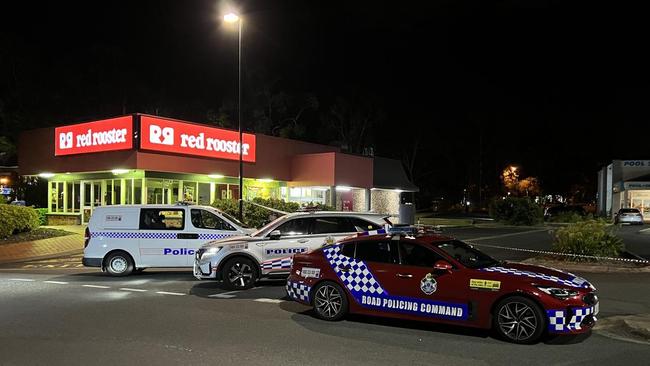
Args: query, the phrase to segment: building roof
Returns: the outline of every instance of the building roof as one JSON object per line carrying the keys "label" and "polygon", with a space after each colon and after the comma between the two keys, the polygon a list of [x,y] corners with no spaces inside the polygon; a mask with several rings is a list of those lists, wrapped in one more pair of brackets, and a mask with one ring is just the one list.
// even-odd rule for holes
{"label": "building roof", "polygon": [[385,189],[396,189],[411,192],[418,192],[419,188],[408,179],[401,162],[398,160],[374,156],[373,179],[373,184],[374,188]]}

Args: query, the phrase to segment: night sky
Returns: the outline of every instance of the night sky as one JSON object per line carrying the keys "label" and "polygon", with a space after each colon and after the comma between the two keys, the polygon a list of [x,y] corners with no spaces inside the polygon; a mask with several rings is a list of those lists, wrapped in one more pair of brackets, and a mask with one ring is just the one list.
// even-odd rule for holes
{"label": "night sky", "polygon": [[[321,131],[326,122],[321,116],[339,96],[348,96],[351,103],[369,99],[380,113],[364,141],[379,155],[401,159],[418,144],[414,174],[424,200],[437,196],[459,197],[464,187],[481,182],[496,193],[499,173],[507,164],[518,164],[524,175],[538,176],[546,193],[565,193],[576,183],[595,190],[597,168],[611,159],[649,159],[648,82],[647,22],[643,11],[599,3],[564,1],[422,1],[418,2],[300,1],[260,1],[235,2],[244,15],[244,99],[266,86],[289,95],[314,95],[319,107],[307,111],[303,121],[310,131]],[[220,20],[225,2],[211,1],[155,1],[63,2],[3,4],[0,44],[0,117],[3,134],[14,138],[21,129],[77,122],[135,112],[144,112],[204,123],[211,112],[231,103],[236,91],[236,36]],[[314,142],[335,143],[325,134],[307,132],[303,138]],[[244,124],[256,117],[247,111]]]}

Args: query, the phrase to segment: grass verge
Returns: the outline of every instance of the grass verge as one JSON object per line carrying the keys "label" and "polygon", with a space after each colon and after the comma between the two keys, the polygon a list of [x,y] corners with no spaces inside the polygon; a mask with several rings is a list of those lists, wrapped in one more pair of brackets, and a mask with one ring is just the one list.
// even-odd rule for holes
{"label": "grass verge", "polygon": [[30,241],[45,239],[62,236],[71,235],[75,233],[57,229],[45,228],[37,228],[37,229],[27,232],[16,234],[4,239],[0,239],[0,245],[7,244]]}

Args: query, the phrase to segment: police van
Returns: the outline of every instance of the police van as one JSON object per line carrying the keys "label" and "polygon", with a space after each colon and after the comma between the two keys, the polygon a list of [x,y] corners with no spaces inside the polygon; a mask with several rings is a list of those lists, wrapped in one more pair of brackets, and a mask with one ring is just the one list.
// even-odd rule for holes
{"label": "police van", "polygon": [[195,251],[203,244],[215,240],[248,235],[251,231],[236,219],[214,208],[207,206],[180,204],[175,205],[136,205],[106,206],[95,208],[85,232],[83,265],[89,267],[98,267],[114,276],[126,276],[135,271],[141,271],[146,268],[189,267],[193,265]]}

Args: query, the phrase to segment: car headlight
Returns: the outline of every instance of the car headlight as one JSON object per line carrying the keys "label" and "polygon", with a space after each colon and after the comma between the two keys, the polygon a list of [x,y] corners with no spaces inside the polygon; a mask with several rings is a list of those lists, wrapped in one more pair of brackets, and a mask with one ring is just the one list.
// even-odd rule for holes
{"label": "car headlight", "polygon": [[576,290],[561,288],[551,287],[539,286],[535,286],[539,289],[545,293],[554,297],[561,300],[564,300],[578,295],[580,293]]}
{"label": "car headlight", "polygon": [[209,248],[206,252],[207,254],[211,254],[211,255],[215,254],[221,250],[221,247],[213,247]]}

